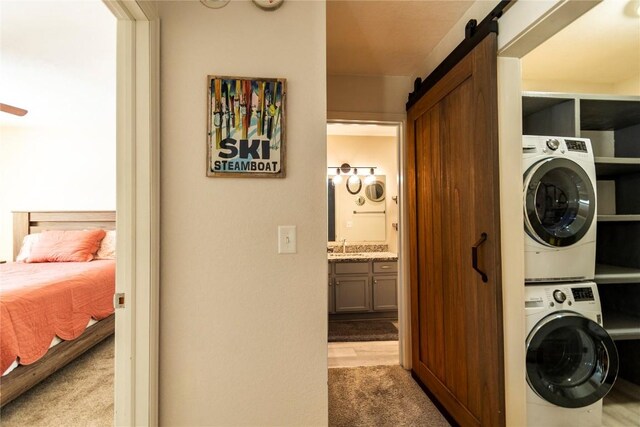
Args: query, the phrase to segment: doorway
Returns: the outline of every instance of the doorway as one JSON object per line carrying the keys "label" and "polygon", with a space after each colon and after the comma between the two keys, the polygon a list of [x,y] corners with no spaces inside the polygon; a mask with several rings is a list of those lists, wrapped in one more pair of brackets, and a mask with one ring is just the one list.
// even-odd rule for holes
{"label": "doorway", "polygon": [[[70,423],[75,414],[89,412],[95,423],[113,422],[113,322],[112,309],[114,261],[109,249],[115,223],[116,191],[116,19],[101,2],[61,3],[7,2],[2,5],[2,49],[3,79],[0,89],[4,102],[24,107],[24,113],[0,117],[1,149],[0,221],[1,229],[0,259],[7,261],[0,279],[3,284],[3,314],[11,300],[32,301],[31,312],[47,313],[46,323],[27,317],[28,321],[12,323],[14,329],[25,331],[17,342],[20,353],[11,356],[11,365],[2,371],[2,420],[8,424]],[[79,263],[77,270],[48,253],[42,263],[12,263],[21,247],[27,259],[29,245],[21,243],[39,239],[42,231],[69,231],[76,229],[100,228],[108,230],[93,252],[91,262]],[[83,295],[81,303],[74,299],[69,312],[50,302],[69,302],[69,294]],[[25,283],[42,290],[43,299],[27,294]],[[9,295],[6,285],[9,281],[16,288],[24,285],[24,293]],[[30,267],[39,268],[50,280],[39,280]],[[87,394],[79,390],[91,391],[92,401],[82,400]],[[73,414],[65,409],[65,401],[74,408]],[[3,341],[3,354],[7,354],[7,341]],[[28,360],[26,354],[35,347],[32,357]],[[95,279],[101,273],[104,280]]]}
{"label": "doorway", "polygon": [[327,142],[328,267],[329,367],[347,367],[381,365],[404,365],[402,358],[405,326],[403,322],[404,311],[402,281],[401,195],[400,176],[402,124],[398,122],[383,122],[335,120],[328,123]]}

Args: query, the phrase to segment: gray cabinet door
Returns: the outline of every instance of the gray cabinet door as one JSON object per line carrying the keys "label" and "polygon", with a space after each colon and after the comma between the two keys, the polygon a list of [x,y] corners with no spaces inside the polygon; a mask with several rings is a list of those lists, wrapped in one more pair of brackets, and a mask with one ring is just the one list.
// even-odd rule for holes
{"label": "gray cabinet door", "polygon": [[376,311],[390,311],[397,310],[398,306],[397,299],[397,278],[394,276],[373,276],[373,309]]}
{"label": "gray cabinet door", "polygon": [[335,312],[355,312],[370,311],[369,306],[369,295],[368,276],[354,276],[352,277],[336,277],[334,285],[335,299]]}
{"label": "gray cabinet door", "polygon": [[329,313],[335,313],[335,302],[334,287],[332,282],[333,280],[330,276],[328,279],[328,309]]}

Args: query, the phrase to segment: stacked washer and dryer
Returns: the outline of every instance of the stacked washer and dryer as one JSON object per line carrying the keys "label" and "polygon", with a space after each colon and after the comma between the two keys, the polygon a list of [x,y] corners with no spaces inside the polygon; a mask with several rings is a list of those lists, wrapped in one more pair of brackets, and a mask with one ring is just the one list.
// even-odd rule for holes
{"label": "stacked washer and dryer", "polygon": [[604,328],[597,286],[594,281],[596,248],[596,179],[593,152],[589,139],[541,136],[523,136],[523,193],[525,240],[525,305],[527,336],[526,341],[527,413],[528,426],[601,426],[602,399],[612,387],[618,373],[618,357],[614,342]]}

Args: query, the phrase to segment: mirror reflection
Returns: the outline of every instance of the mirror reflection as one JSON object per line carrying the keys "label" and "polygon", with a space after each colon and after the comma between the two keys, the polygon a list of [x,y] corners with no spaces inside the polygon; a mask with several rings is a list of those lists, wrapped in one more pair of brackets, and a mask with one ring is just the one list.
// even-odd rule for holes
{"label": "mirror reflection", "polygon": [[382,181],[376,180],[374,183],[368,184],[365,188],[365,192],[366,196],[370,201],[375,202],[379,202],[385,200],[385,186]]}
{"label": "mirror reflection", "polygon": [[363,185],[362,180],[359,176],[357,180],[347,179],[335,184],[332,176],[328,176],[328,241],[338,241],[344,239],[348,241],[373,242],[386,241],[386,212],[385,208],[386,186],[386,175],[375,175],[375,182]]}
{"label": "mirror reflection", "polygon": [[362,189],[362,181],[359,177],[354,175],[349,178],[346,182],[346,189],[349,193],[353,195],[357,195],[359,194],[361,189]]}

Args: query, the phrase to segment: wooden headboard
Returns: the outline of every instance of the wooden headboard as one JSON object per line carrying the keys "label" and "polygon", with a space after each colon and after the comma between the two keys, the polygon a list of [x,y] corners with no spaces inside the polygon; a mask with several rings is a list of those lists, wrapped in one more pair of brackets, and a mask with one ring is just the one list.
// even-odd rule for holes
{"label": "wooden headboard", "polygon": [[65,230],[103,228],[102,229],[112,230],[116,228],[116,215],[115,211],[41,211],[37,212],[13,212],[13,255],[14,261],[20,250],[24,237],[28,234],[37,233],[46,230]]}

